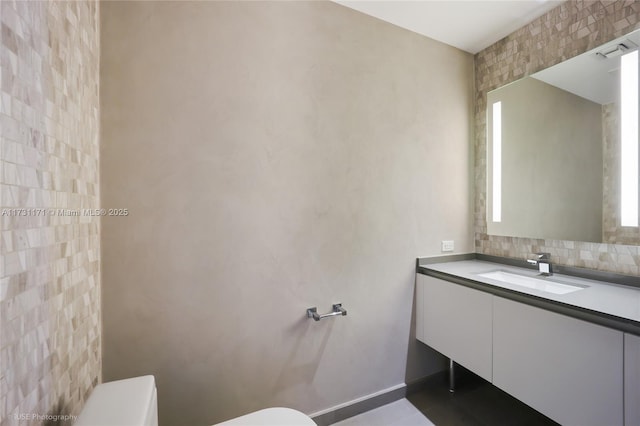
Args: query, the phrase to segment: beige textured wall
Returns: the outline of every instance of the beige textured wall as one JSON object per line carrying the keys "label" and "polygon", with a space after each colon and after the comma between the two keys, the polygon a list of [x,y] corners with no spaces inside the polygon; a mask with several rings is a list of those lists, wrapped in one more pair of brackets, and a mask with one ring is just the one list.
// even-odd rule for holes
{"label": "beige textured wall", "polygon": [[486,146],[486,116],[487,92],[587,51],[634,30],[640,28],[640,1],[608,1],[572,0],[566,2],[475,55],[474,59],[475,73],[475,224],[476,252],[522,259],[530,257],[531,253],[542,251],[551,253],[553,263],[597,269],[636,276],[640,276],[640,245],[602,244],[569,240],[537,239],[520,236],[496,236],[487,234],[486,209]]}
{"label": "beige textured wall", "polygon": [[[439,254],[441,239],[455,239],[458,252],[472,251],[470,122],[472,103],[472,56],[330,2],[107,2],[102,4],[102,166],[102,201],[105,206],[129,208],[129,217],[103,219],[104,380],[149,373],[157,375],[161,424],[209,424],[267,406],[285,405],[310,413],[403,383],[441,367],[427,363],[426,350],[409,337],[416,256]],[[334,302],[343,302],[349,316],[314,322],[304,317],[307,306],[327,312]]]}
{"label": "beige textured wall", "polygon": [[65,214],[99,207],[98,166],[99,58],[98,3],[90,1],[66,2],[0,1],[1,32],[0,55],[1,76],[0,91],[0,188],[1,195],[0,326],[0,424],[69,424],[54,416],[62,414],[77,415],[90,391],[101,378],[100,259],[99,218],[89,216],[69,216]]}
{"label": "beige textured wall", "polygon": [[[487,94],[489,139],[493,136],[491,104],[502,101],[502,218],[501,222],[487,221],[488,233],[492,235],[519,236],[600,242],[602,238],[602,205],[603,201],[602,178],[603,160],[602,137],[602,106],[586,99],[533,78],[526,78]],[[492,145],[489,141],[489,187],[492,187]],[[488,198],[488,217],[492,218],[492,190]]]}

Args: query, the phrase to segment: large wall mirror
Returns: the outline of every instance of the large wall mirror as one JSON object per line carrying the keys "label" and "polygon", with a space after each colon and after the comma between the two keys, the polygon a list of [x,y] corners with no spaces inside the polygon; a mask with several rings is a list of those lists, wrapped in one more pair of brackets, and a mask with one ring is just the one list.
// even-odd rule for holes
{"label": "large wall mirror", "polygon": [[487,98],[487,233],[494,235],[634,245],[640,245],[639,211],[638,134],[638,48],[640,44],[640,29],[595,49],[488,93]]}

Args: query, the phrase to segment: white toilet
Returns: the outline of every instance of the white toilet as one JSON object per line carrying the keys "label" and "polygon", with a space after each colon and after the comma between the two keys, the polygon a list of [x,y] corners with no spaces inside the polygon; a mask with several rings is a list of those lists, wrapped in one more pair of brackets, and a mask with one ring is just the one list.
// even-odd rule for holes
{"label": "white toilet", "polygon": [[[157,395],[154,376],[148,375],[139,377],[105,383],[97,386],[91,394],[77,420],[75,426],[158,426]],[[289,408],[276,407],[261,410],[217,424],[221,426],[316,426],[316,423],[303,413]]]}
{"label": "white toilet", "polygon": [[293,409],[280,407],[274,407],[261,410],[245,415],[214,425],[215,426],[317,426],[315,422],[309,417],[299,411]]}
{"label": "white toilet", "polygon": [[100,384],[94,389],[77,419],[75,426],[108,426],[121,425],[158,426],[157,403],[157,394],[154,376],[149,375]]}

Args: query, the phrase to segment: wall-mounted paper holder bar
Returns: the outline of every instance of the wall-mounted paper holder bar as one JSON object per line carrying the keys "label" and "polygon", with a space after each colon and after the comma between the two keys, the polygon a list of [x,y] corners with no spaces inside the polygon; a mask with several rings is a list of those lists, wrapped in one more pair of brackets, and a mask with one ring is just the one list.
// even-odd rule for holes
{"label": "wall-mounted paper holder bar", "polygon": [[347,316],[347,311],[342,306],[342,304],[334,304],[331,312],[324,314],[317,314],[317,307],[307,308],[307,317],[312,318],[316,321],[319,321],[324,318],[335,316]]}

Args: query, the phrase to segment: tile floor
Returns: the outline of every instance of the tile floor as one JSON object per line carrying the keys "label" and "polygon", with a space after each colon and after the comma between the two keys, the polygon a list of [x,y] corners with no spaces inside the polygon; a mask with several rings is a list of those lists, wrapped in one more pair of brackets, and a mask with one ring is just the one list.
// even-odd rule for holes
{"label": "tile floor", "polygon": [[406,398],[336,423],[332,426],[504,426],[558,426],[555,422],[497,388],[490,383],[458,366],[455,393],[449,393],[447,378],[442,376],[433,379],[421,390],[410,395]]}
{"label": "tile floor", "polygon": [[409,395],[407,399],[434,424],[441,426],[557,426],[557,423],[499,389],[476,375],[457,367],[456,390],[453,394],[449,392],[447,379],[443,376],[433,381],[421,391]]}
{"label": "tile floor", "polygon": [[402,399],[383,406],[333,424],[332,426],[434,426],[434,424],[428,419],[413,405],[406,399]]}

